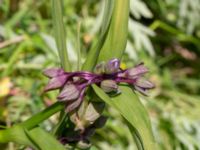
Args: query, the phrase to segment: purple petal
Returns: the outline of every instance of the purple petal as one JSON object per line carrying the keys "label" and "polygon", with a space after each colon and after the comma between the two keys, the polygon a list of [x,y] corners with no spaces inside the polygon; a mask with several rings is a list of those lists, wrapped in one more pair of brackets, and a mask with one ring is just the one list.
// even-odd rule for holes
{"label": "purple petal", "polygon": [[51,78],[62,75],[65,73],[63,69],[59,68],[49,68],[51,69],[47,69],[43,71],[43,74],[48,77]]}
{"label": "purple petal", "polygon": [[67,104],[65,111],[66,112],[70,112],[74,110],[76,108],[81,104],[82,100],[83,99],[79,98],[77,100]]}
{"label": "purple petal", "polygon": [[148,70],[144,65],[142,62],[141,64],[140,64],[133,68],[131,68],[126,71],[126,75],[131,78],[137,77],[142,75],[148,72]]}
{"label": "purple petal", "polygon": [[136,90],[142,94],[146,96],[148,95],[147,92],[148,91],[144,88],[136,86],[134,86],[135,90]]}
{"label": "purple petal", "polygon": [[119,70],[120,66],[120,60],[116,59],[113,59],[109,61],[105,66],[105,72],[108,74],[115,73]]}
{"label": "purple petal", "polygon": [[65,101],[74,100],[78,98],[80,94],[80,92],[76,85],[72,84],[66,84],[62,90],[58,97],[59,101]]}
{"label": "purple petal", "polygon": [[80,106],[81,102],[83,101],[85,89],[83,89],[80,94],[78,99],[74,101],[67,103],[65,110],[66,112],[70,112],[74,110],[75,109]]}
{"label": "purple petal", "polygon": [[62,76],[55,77],[51,79],[50,80],[46,87],[45,86],[45,91],[47,91],[57,89],[62,87],[65,83],[67,79],[67,75],[60,75]]}
{"label": "purple petal", "polygon": [[147,89],[151,89],[154,88],[154,84],[149,81],[144,79],[145,78],[140,78],[136,80],[135,85],[139,87]]}

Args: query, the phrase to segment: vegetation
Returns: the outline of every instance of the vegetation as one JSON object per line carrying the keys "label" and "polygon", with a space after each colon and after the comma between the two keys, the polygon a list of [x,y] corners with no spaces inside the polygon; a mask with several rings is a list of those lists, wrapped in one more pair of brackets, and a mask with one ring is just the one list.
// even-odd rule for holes
{"label": "vegetation", "polygon": [[[54,149],[64,149],[62,145],[54,139],[61,133],[69,131],[59,130],[68,117],[63,114],[62,110],[64,106],[57,102],[58,91],[44,93],[44,88],[48,80],[42,73],[44,69],[62,66],[65,71],[91,71],[100,62],[116,58],[121,59],[121,65],[122,69],[130,68],[142,62],[149,68],[148,78],[155,84],[155,88],[149,92],[147,97],[136,91],[136,94],[126,87],[120,85],[121,95],[111,98],[95,85],[90,90],[107,104],[103,115],[109,117],[104,127],[96,130],[95,134],[90,139],[93,146],[82,143],[75,145],[65,145],[67,149],[89,147],[93,150],[110,149],[128,150],[137,149],[153,150],[155,145],[150,142],[154,140],[151,134],[152,127],[157,149],[164,150],[200,150],[200,130],[199,126],[200,94],[199,68],[200,64],[198,59],[200,55],[200,24],[199,20],[200,6],[200,0],[158,0],[154,1],[140,0],[126,0],[107,1],[81,0],[69,0],[63,1],[62,5],[56,0],[49,2],[43,0],[39,1],[27,0],[0,0],[0,129],[0,142],[5,144],[0,145],[1,150],[28,149],[27,145],[35,149],[51,149],[53,144]],[[147,122],[149,115],[152,125]],[[124,102],[125,98],[132,101]],[[41,115],[41,110],[46,115]],[[6,144],[10,141],[16,142]],[[148,111],[148,116],[145,109]]]}

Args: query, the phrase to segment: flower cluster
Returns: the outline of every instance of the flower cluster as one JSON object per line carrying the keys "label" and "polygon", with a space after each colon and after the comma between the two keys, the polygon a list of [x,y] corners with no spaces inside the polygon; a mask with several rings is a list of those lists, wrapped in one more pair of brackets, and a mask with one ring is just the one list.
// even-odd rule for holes
{"label": "flower cluster", "polygon": [[120,61],[117,59],[112,59],[106,63],[104,62],[101,63],[96,66],[95,69],[94,73],[89,72],[85,71],[69,72],[65,72],[63,69],[59,68],[48,69],[44,71],[44,75],[50,78],[50,80],[47,86],[45,87],[45,91],[55,90],[56,89],[60,89],[60,92],[58,96],[58,101],[65,102],[66,104],[66,112],[69,112],[80,106],[80,105],[83,100],[86,89],[86,88],[92,84],[96,84],[100,86],[106,93],[119,93],[118,84],[121,83],[126,83],[133,87],[136,90],[146,95],[146,91],[154,87],[154,85],[143,77],[144,74],[148,72],[148,70],[144,65],[143,63],[139,64],[136,66],[132,68],[126,69],[124,70],[120,68]]}

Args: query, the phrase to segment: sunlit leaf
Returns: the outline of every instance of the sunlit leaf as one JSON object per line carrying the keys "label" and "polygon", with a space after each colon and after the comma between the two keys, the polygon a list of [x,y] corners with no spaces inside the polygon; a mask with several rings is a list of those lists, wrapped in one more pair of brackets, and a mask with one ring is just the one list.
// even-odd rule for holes
{"label": "sunlit leaf", "polygon": [[39,149],[40,150],[65,150],[64,146],[60,143],[50,134],[38,127],[36,128],[35,128],[29,131],[26,131],[27,135],[30,139]]}
{"label": "sunlit leaf", "polygon": [[108,34],[108,31],[109,27],[112,14],[113,10],[114,0],[106,0],[105,2],[105,6],[103,18],[102,23],[101,31],[99,40],[95,43],[95,44],[90,50],[86,60],[83,66],[83,70],[92,70],[95,65],[96,65],[97,59],[99,55],[101,48],[102,48]]}
{"label": "sunlit leaf", "polygon": [[115,0],[113,12],[111,20],[111,25],[110,23],[108,34],[106,38],[106,40],[100,53],[99,60],[99,61],[108,60],[112,58],[121,58],[126,46],[128,31],[128,27],[129,9],[129,0]]}
{"label": "sunlit leaf", "polygon": [[110,98],[110,97],[103,92],[98,86],[94,85],[93,84],[93,88],[97,95],[103,100],[111,106],[116,108],[121,114],[132,126],[136,131],[134,134],[135,135],[138,131],[137,137],[141,138],[140,139],[141,145],[143,145],[144,149],[147,150],[156,150],[156,146],[154,140],[153,133],[152,135],[151,125],[149,120],[148,115],[144,107],[133,91],[129,88],[124,86],[120,86],[120,88],[121,94],[115,97]]}

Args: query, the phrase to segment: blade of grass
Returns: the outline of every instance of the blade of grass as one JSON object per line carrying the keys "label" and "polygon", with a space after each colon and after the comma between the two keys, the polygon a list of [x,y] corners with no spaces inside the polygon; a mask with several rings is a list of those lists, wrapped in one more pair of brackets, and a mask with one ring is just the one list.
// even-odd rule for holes
{"label": "blade of grass", "polygon": [[97,63],[97,59],[99,55],[101,49],[106,38],[108,31],[109,27],[112,14],[114,2],[114,0],[106,0],[105,2],[104,17],[103,15],[102,25],[101,29],[100,36],[99,40],[94,44],[94,48],[93,46],[89,51],[89,55],[88,53],[87,58],[84,64],[83,63],[83,67],[82,70],[86,70],[91,71],[96,64]]}
{"label": "blade of grass", "polygon": [[81,52],[80,39],[80,34],[81,26],[81,22],[78,22],[77,33],[77,55],[78,53],[77,58],[77,62],[78,60],[77,65],[77,70],[80,71],[81,69]]}
{"label": "blade of grass", "polygon": [[44,110],[35,115],[19,125],[23,126],[25,128],[30,129],[34,127],[43,121],[47,119],[54,114],[59,111],[63,109],[64,107],[63,103],[57,102],[56,103],[52,105]]}
{"label": "blade of grass", "polygon": [[61,65],[65,71],[71,71],[71,66],[68,57],[67,49],[66,44],[66,33],[63,21],[63,15],[62,0],[52,0],[52,12],[53,20],[54,32],[57,46],[60,59],[61,63]]}
{"label": "blade of grass", "polygon": [[27,135],[34,144],[35,145],[37,145],[37,148],[38,146],[40,150],[51,150],[49,149],[56,150],[65,150],[64,146],[56,140],[53,136],[42,129],[38,127],[35,128],[31,130],[30,131],[26,130],[25,131]]}
{"label": "blade of grass", "polygon": [[106,40],[102,48],[100,54],[98,62],[99,61],[103,61],[108,60],[112,58],[121,58],[126,46],[127,39],[128,33],[128,27],[129,9],[129,5],[130,1],[128,0],[115,0],[115,2],[112,16],[111,21],[111,25],[110,23],[108,34],[106,38]]}
{"label": "blade of grass", "polygon": [[24,50],[27,45],[27,43],[25,42],[23,43],[21,43],[14,52],[9,59],[7,64],[7,68],[3,71],[2,76],[8,76],[12,71],[15,65],[14,65],[18,59],[19,54]]}

